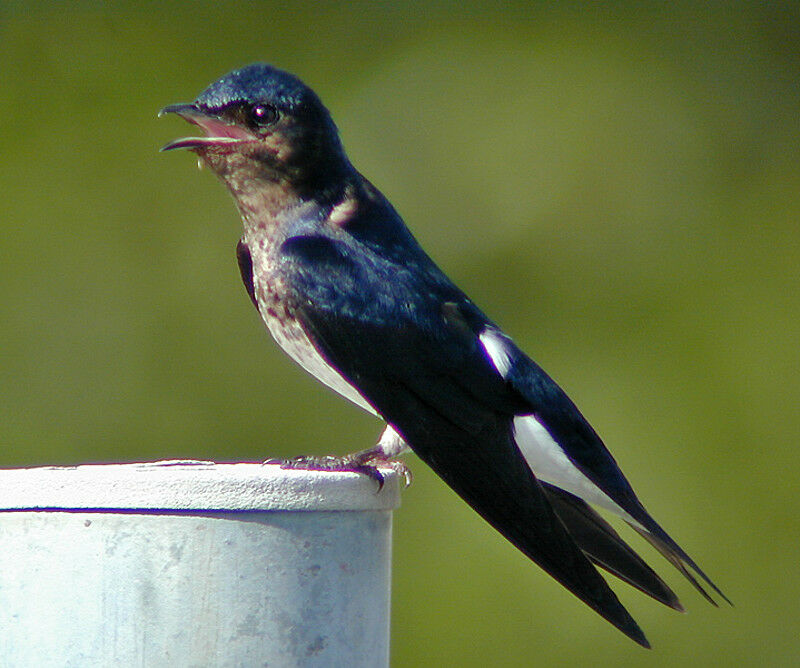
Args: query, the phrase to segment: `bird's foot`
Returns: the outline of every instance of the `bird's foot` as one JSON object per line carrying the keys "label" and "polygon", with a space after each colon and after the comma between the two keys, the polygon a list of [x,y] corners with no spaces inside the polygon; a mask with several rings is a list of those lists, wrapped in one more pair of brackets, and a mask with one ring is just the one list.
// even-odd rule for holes
{"label": "bird's foot", "polygon": [[263,464],[278,464],[284,469],[324,471],[341,471],[361,473],[375,480],[378,484],[378,492],[382,489],[385,482],[385,476],[380,467],[390,468],[398,475],[403,477],[406,488],[411,484],[412,476],[410,469],[402,462],[382,456],[380,452],[374,448],[342,456],[299,456],[287,459],[274,459],[266,460]]}

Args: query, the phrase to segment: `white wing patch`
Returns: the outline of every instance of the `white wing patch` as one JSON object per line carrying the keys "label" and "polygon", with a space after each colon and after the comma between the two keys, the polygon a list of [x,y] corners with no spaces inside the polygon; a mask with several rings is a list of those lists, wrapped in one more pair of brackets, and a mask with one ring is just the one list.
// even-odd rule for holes
{"label": "white wing patch", "polygon": [[498,330],[491,328],[486,328],[479,336],[480,341],[489,358],[501,377],[506,378],[512,364],[507,345],[508,338]]}
{"label": "white wing patch", "polygon": [[537,478],[572,493],[587,502],[609,510],[627,521],[639,526],[637,522],[576,467],[542,424],[532,415],[516,416],[513,423],[513,432],[516,443],[531,470]]}

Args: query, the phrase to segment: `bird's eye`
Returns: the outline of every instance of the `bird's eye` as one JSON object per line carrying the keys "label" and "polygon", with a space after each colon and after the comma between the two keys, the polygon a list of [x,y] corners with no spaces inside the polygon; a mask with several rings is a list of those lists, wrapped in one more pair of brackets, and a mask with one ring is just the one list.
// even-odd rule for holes
{"label": "bird's eye", "polygon": [[274,106],[267,104],[260,103],[252,106],[248,109],[248,119],[252,126],[258,128],[265,127],[274,124],[278,119],[279,115],[278,111]]}

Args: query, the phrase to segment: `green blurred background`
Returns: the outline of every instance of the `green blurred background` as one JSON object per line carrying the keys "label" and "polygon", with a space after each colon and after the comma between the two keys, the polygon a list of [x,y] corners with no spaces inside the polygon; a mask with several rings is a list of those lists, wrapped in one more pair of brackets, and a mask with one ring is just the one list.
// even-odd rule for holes
{"label": "green blurred background", "polygon": [[690,613],[679,616],[616,581],[613,585],[654,644],[652,653],[638,649],[503,541],[419,462],[408,458],[416,478],[394,518],[393,666],[796,665],[798,653],[798,409],[800,324],[800,11],[798,3],[640,5],[457,3],[15,3],[0,3],[0,258],[0,465],[9,466],[171,458],[250,460],[301,453],[341,453],[367,447],[381,426],[297,370],[267,337],[241,285],[233,252],[241,227],[228,194],[207,171],[198,174],[191,155],[158,155],[157,147],[187,131],[176,119],[155,119],[161,105],[191,99],[221,73],[255,60],[267,60],[302,76],[331,108],[353,162],[392,200],[428,251],[458,283],[569,391],[610,447],[648,507],[734,600],[736,608],[712,609],[636,536],[626,535],[674,586]]}

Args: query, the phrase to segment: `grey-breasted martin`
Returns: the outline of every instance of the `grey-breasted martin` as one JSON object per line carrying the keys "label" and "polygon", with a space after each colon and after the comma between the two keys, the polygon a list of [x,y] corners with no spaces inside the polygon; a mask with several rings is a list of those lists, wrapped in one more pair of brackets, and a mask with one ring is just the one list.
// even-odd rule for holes
{"label": "grey-breasted martin", "polygon": [[600,438],[561,388],[449,280],[421,248],[389,201],[352,166],[342,147],[336,126],[316,94],[295,76],[265,64],[253,64],[227,74],[204,90],[193,103],[167,106],[162,113],[175,113],[202,129],[205,135],[171,141],[162,150],[184,148],[193,151],[230,189],[243,221],[244,233],[236,252],[246,290],[274,339],[302,367],[334,390],[388,424],[377,446],[335,462],[357,468],[387,461],[409,447],[499,532],[578,597],[639,644],[650,647],[642,631],[595,568],[593,562],[670,607],[683,610],[675,594],[593,509],[594,505],[621,516],[661,552],[712,603],[704,585],[728,600],[678,544],[648,514]]}

